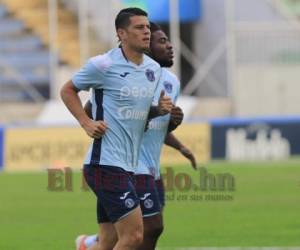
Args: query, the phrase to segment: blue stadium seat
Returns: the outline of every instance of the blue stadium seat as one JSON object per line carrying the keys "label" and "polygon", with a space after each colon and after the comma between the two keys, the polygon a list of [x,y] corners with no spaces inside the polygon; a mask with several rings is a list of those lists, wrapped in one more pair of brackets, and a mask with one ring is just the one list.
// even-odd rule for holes
{"label": "blue stadium seat", "polygon": [[49,51],[43,44],[40,38],[27,30],[25,24],[21,21],[13,18],[8,12],[7,8],[2,4],[0,4],[0,86],[1,90],[0,95],[0,101],[32,101],[32,99],[27,91],[22,86],[20,79],[23,79],[27,83],[35,87],[45,98],[49,98],[49,81],[50,77],[49,66]]}
{"label": "blue stadium seat", "polygon": [[34,66],[48,66],[49,64],[49,52],[44,50],[45,51],[30,51],[32,52],[27,51],[16,53],[1,53],[0,51],[0,56],[1,58],[5,58],[5,63],[11,66],[18,68],[30,68]]}
{"label": "blue stadium seat", "polygon": [[5,17],[7,14],[7,10],[5,6],[1,4],[0,5],[0,19]]}
{"label": "blue stadium seat", "polygon": [[[14,68],[14,72],[15,71],[22,75],[29,75],[33,74],[39,76],[49,76],[49,67],[42,66],[38,65],[36,65],[29,68],[18,68],[20,69]],[[8,70],[4,68],[3,67],[0,71],[2,76],[9,75],[10,75],[10,70]]]}
{"label": "blue stadium seat", "polygon": [[[21,75],[23,79],[27,81],[31,84],[36,85],[44,85],[49,83],[49,76],[47,75],[40,75],[34,74],[31,72],[23,72]],[[10,76],[0,74],[0,84],[3,85],[19,85],[19,80],[14,76]]]}
{"label": "blue stadium seat", "polygon": [[10,38],[6,39],[4,38],[0,40],[0,52],[15,52],[35,50],[41,49],[43,46],[42,42],[41,41],[38,37],[32,35],[28,36],[29,35],[18,38],[20,39]]}
{"label": "blue stadium seat", "polygon": [[9,36],[9,35],[17,33],[21,33],[25,28],[25,26],[23,22],[17,20],[9,19],[0,19],[0,35],[1,37],[5,36]]}

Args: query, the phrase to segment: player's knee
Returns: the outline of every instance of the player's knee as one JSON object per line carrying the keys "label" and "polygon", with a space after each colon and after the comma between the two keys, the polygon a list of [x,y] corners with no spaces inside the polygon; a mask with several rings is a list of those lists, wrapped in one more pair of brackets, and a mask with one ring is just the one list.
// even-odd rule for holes
{"label": "player's knee", "polygon": [[142,244],[143,240],[143,232],[141,231],[136,231],[132,236],[132,241],[136,243],[135,247],[136,246],[138,246]]}
{"label": "player's knee", "polygon": [[127,243],[124,243],[128,246],[135,248],[139,247],[142,244],[143,240],[143,233],[140,231],[136,231],[132,233],[131,234],[126,236],[126,238],[122,239]]}

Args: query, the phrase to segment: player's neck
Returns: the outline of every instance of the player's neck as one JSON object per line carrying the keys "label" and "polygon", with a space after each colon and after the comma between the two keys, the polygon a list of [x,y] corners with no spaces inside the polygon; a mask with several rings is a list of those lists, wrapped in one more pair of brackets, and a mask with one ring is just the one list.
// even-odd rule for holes
{"label": "player's neck", "polygon": [[126,46],[122,46],[122,48],[124,55],[128,61],[130,61],[137,65],[139,65],[143,63],[143,53],[137,51],[130,48],[131,47]]}

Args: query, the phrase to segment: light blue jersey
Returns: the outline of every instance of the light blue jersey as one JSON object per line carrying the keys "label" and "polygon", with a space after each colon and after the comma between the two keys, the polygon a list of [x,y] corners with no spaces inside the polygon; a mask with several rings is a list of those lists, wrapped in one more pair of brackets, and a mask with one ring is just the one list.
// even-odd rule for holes
{"label": "light blue jersey", "polygon": [[161,72],[160,66],[148,56],[144,55],[143,64],[137,65],[128,61],[123,53],[122,49],[118,48],[110,51],[105,54],[91,58],[88,62],[72,79],[75,87],[82,90],[88,90],[92,87],[92,112],[94,120],[104,120],[108,125],[105,135],[100,139],[95,139],[90,146],[85,159],[84,164],[93,164],[114,166],[122,168],[127,171],[135,172],[138,161],[138,155],[145,125],[150,107],[153,100],[154,92],[157,87]]}
{"label": "light blue jersey", "polygon": [[[150,121],[147,132],[145,132],[142,142],[141,149],[139,157],[139,161],[138,168],[135,174],[148,174],[153,175],[156,179],[160,179],[160,157],[162,148],[167,132],[170,119],[170,114],[158,117]],[[168,70],[164,68],[162,70],[161,80],[158,87],[156,91],[153,105],[157,105],[159,98],[161,90],[163,89],[165,90],[165,94],[171,97],[173,103],[175,104],[180,92],[180,84],[178,78]]]}

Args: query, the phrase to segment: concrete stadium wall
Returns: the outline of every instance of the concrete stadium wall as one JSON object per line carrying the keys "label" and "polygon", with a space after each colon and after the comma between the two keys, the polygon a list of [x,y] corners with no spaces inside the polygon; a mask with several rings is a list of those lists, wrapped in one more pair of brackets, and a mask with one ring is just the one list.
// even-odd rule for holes
{"label": "concrete stadium wall", "polygon": [[[225,0],[203,0],[202,3],[203,14],[200,22],[195,23],[193,34],[193,42],[194,46],[193,50],[202,62],[205,60],[220,41],[226,37],[226,23],[225,10],[226,12]],[[247,1],[241,0],[235,0],[235,21],[243,21],[255,23],[264,21],[271,22],[281,21],[285,19],[267,0],[251,0]],[[215,79],[215,82],[210,81],[208,77],[204,80],[199,87],[197,92],[198,96],[205,97],[223,97],[230,96],[227,80],[227,70],[226,53],[224,52],[216,64],[215,64],[210,73],[211,79]]]}
{"label": "concrete stadium wall", "polygon": [[234,113],[238,116],[248,116],[271,115],[295,115],[300,114],[299,96],[300,90],[299,80],[300,78],[300,64],[298,65],[273,66],[263,65],[257,65],[253,66],[251,65],[240,66],[237,70],[237,76],[234,89],[234,95],[236,98],[233,105],[235,108]]}

